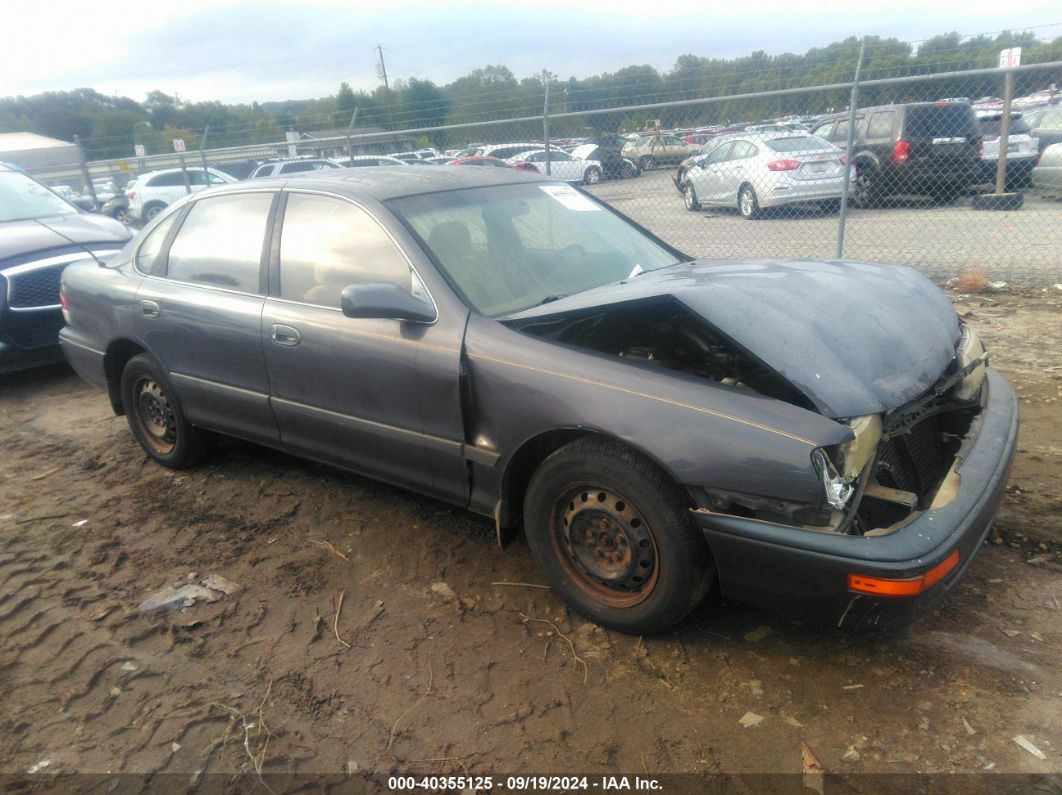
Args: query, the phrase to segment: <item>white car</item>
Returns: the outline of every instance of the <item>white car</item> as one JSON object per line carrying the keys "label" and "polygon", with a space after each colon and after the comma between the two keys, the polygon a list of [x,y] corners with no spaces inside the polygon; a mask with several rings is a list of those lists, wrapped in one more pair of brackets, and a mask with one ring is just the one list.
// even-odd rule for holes
{"label": "white car", "polygon": [[[145,173],[137,177],[135,189],[127,190],[130,212],[133,217],[146,222],[152,220],[166,207],[182,198],[189,193],[180,168],[174,168]],[[194,193],[213,185],[235,182],[235,178],[217,169],[209,168],[205,173],[202,167],[187,167],[187,174],[190,192]]]}
{"label": "white car", "polygon": [[327,159],[299,158],[290,160],[272,161],[260,164],[252,173],[248,179],[255,179],[276,176],[280,176],[322,170],[335,169],[341,167],[336,163]]}
{"label": "white car", "polygon": [[[597,160],[583,160],[559,149],[549,150],[550,174],[554,178],[570,182],[581,182],[587,184],[595,184],[601,181],[603,175],[601,162]],[[543,149],[534,149],[508,158],[506,162],[512,165],[522,162],[531,164],[539,173],[546,174],[547,152]]]}
{"label": "white car", "polygon": [[[1032,130],[1020,112],[1011,112],[1007,145],[1006,184],[1011,187],[1020,187],[1028,184],[1030,175],[1037,161],[1039,154],[1039,139],[1032,134]],[[995,181],[1000,154],[1000,138],[1003,113],[999,111],[977,113],[983,136],[982,161],[982,179],[987,182]]]}

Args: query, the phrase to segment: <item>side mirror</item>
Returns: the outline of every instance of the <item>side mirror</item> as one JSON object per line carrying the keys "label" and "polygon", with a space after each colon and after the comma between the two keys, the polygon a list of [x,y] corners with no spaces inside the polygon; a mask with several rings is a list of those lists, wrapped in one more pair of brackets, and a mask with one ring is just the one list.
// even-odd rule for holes
{"label": "side mirror", "polygon": [[394,319],[419,323],[433,323],[437,318],[436,308],[430,303],[413,295],[398,285],[391,283],[350,284],[343,289],[341,296],[341,308],[344,315],[353,318],[367,318]]}

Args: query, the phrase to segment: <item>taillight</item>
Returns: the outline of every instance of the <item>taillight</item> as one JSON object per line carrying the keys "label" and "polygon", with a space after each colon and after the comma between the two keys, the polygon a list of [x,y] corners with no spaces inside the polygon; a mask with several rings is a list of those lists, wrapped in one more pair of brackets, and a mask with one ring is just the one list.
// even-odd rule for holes
{"label": "taillight", "polygon": [[845,155],[841,155],[839,161],[841,165],[845,165],[846,163],[846,157]]}
{"label": "taillight", "polygon": [[65,312],[69,310],[69,303],[67,298],[61,290],[59,297],[60,301],[61,309]]}
{"label": "taillight", "polygon": [[910,143],[904,140],[898,140],[894,145],[892,158],[893,162],[898,164],[907,162],[910,154]]}
{"label": "taillight", "polygon": [[129,200],[133,200],[135,198],[136,192],[137,191],[133,190],[127,192],[126,195]]}
{"label": "taillight", "polygon": [[798,169],[801,164],[799,161],[788,159],[780,159],[768,163],[767,166],[768,170],[776,172],[789,171]]}

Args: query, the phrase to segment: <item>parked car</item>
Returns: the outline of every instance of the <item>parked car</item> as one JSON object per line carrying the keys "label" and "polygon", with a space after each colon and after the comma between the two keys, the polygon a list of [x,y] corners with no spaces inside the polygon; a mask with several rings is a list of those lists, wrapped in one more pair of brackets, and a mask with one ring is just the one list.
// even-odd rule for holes
{"label": "parked car", "polygon": [[[975,183],[982,173],[981,153],[982,137],[977,119],[970,103],[939,101],[862,108],[857,111],[853,154],[858,176],[853,202],[862,207],[873,206],[888,196],[911,194],[929,195],[941,202],[953,200]],[[848,134],[848,113],[825,118],[811,133],[844,148]]]}
{"label": "parked car", "polygon": [[737,208],[745,219],[756,219],[764,209],[812,204],[829,213],[839,210],[846,171],[844,153],[833,144],[810,135],[789,132],[752,134],[727,138],[707,154],[695,159],[686,173],[683,190],[686,208],[693,212],[709,205]]}
{"label": "parked car", "polygon": [[1036,165],[1031,172],[1031,180],[1034,186],[1048,193],[1056,195],[1062,194],[1062,141],[1051,145],[1042,152]]}
{"label": "parked car", "polygon": [[100,214],[113,218],[124,225],[131,225],[134,221],[130,205],[129,193],[136,190],[137,179],[134,179],[127,183],[124,190],[120,191],[105,201],[100,208]]}
{"label": "parked car", "polygon": [[105,257],[122,247],[131,235],[126,228],[112,219],[84,212],[23,172],[0,165],[0,374],[63,360],[58,344],[58,332],[63,323],[59,292],[61,272],[69,263],[92,256]]}
{"label": "parked car", "polygon": [[[1027,186],[1031,172],[1036,163],[1039,153],[1039,142],[1020,112],[1011,112],[1008,135],[1005,182],[1008,190],[1013,188]],[[1000,156],[1000,139],[1003,116],[1002,112],[982,112],[977,114],[983,137],[981,180],[994,183]]]}
{"label": "parked car", "polygon": [[632,178],[639,175],[642,171],[635,162],[627,158],[622,157],[619,153],[622,147],[618,146],[614,149],[607,146],[592,142],[575,146],[570,152],[572,156],[585,161],[595,161],[601,163],[602,177],[606,179]]}
{"label": "parked car", "polygon": [[[563,181],[596,184],[603,179],[602,165],[600,161],[581,159],[560,149],[551,149],[549,153],[549,164],[550,174],[555,178]],[[547,154],[543,148],[517,154],[505,162],[515,167],[519,164],[531,164],[538,173],[546,174]]]}
{"label": "parked car", "polygon": [[495,157],[476,155],[458,158],[449,161],[448,165],[455,166],[468,166],[511,169],[529,171],[538,173],[538,169],[533,164],[521,162],[511,163]]}
{"label": "parked car", "polygon": [[127,190],[126,194],[130,202],[129,208],[133,218],[142,221],[150,221],[171,204],[188,194],[189,190],[193,193],[200,191],[212,185],[223,184],[237,181],[234,177],[215,169],[204,170],[199,166],[186,168],[189,187],[185,187],[185,177],[180,168],[168,169],[145,173],[138,176],[135,188]]}
{"label": "parked car", "polygon": [[261,164],[250,174],[250,179],[256,179],[274,176],[290,175],[314,171],[336,169],[341,168],[337,163],[329,159],[311,158],[297,158],[297,159],[269,161]]}
{"label": "parked car", "polygon": [[405,166],[409,164],[405,161],[389,155],[356,155],[352,157],[339,159],[336,161],[341,167],[348,168],[357,168],[379,166]]}
{"label": "parked car", "polygon": [[507,160],[512,157],[523,152],[540,149],[544,146],[541,142],[531,142],[529,143],[488,144],[477,147],[471,156],[487,156],[496,158],[502,160]]}
{"label": "parked car", "polygon": [[92,198],[86,193],[80,193],[71,186],[63,184],[59,184],[50,187],[50,189],[64,200],[87,212],[94,212],[96,208]]}
{"label": "parked car", "polygon": [[642,171],[652,170],[658,165],[680,162],[694,152],[697,147],[691,145],[676,136],[661,134],[652,134],[640,138],[630,143],[622,149],[622,156],[635,162]]}
{"label": "parked car", "polygon": [[239,160],[237,161],[222,161],[211,164],[211,167],[227,174],[238,180],[248,179],[263,161],[257,160]]}
{"label": "parked car", "polygon": [[915,269],[839,261],[693,261],[611,208],[563,182],[501,168],[365,169],[356,181],[339,171],[214,189],[186,198],[157,218],[105,268],[74,264],[63,273],[64,351],[77,372],[106,391],[151,460],[170,467],[188,466],[208,455],[218,433],[238,436],[424,492],[494,518],[501,541],[521,524],[546,581],[572,608],[604,625],[635,634],[660,630],[685,616],[714,584],[726,596],[793,610],[841,626],[882,625],[933,603],[952,589],[982,546],[1001,498],[1017,437],[1017,402],[1012,388],[986,362],[984,347],[941,292]]}
{"label": "parked car", "polygon": [[680,193],[684,193],[686,177],[691,167],[704,156],[708,154],[723,142],[733,140],[734,136],[741,133],[728,132],[722,135],[712,136],[692,154],[679,163],[673,181]]}
{"label": "parked car", "polygon": [[1028,110],[1023,113],[1023,118],[1030,128],[1031,134],[1038,139],[1040,151],[1043,152],[1046,148],[1062,141],[1062,107],[1054,107],[1046,106]]}

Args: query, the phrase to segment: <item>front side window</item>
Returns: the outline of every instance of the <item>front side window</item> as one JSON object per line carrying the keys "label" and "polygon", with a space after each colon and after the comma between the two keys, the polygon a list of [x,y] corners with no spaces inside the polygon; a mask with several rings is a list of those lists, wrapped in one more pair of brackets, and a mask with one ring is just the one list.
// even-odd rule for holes
{"label": "front side window", "polygon": [[894,115],[892,111],[880,111],[871,115],[868,123],[866,135],[867,139],[880,139],[887,138],[891,135],[893,126]]}
{"label": "front side window", "polygon": [[167,277],[175,280],[251,293],[260,291],[260,266],[269,211],[273,198],[272,192],[218,196],[196,201],[185,218],[169,250]]}
{"label": "front side window", "polygon": [[831,132],[833,128],[833,123],[831,122],[820,126],[814,129],[812,133],[813,136],[826,140],[832,139]]}
{"label": "front side window", "polygon": [[729,159],[733,147],[733,143],[725,142],[711,152],[705,160],[706,165],[724,162]]}
{"label": "front side window", "polygon": [[348,285],[386,282],[395,283],[409,291],[412,286],[410,266],[403,254],[376,220],[365,211],[351,203],[331,197],[311,194],[293,193],[288,196],[281,236],[280,255],[280,298],[339,309],[342,290]]}
{"label": "front side window", "polygon": [[184,185],[182,173],[178,172],[173,172],[161,174],[154,177],[149,181],[148,186],[153,187],[175,187]]}
{"label": "front side window", "polygon": [[414,231],[447,277],[474,310],[494,318],[675,263],[677,255],[643,233],[626,220],[567,185],[532,183],[453,190],[392,200],[387,205]]}

